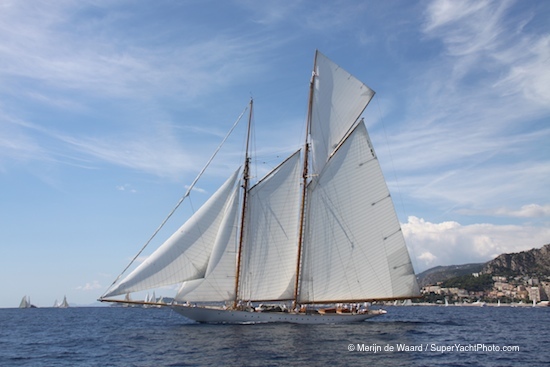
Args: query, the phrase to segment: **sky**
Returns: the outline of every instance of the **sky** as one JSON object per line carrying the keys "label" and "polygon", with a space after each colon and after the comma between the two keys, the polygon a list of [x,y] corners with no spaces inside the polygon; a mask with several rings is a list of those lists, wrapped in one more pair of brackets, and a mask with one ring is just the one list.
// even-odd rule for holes
{"label": "sky", "polygon": [[[550,243],[550,7],[549,1],[386,1],[199,1],[3,0],[0,9],[0,307],[17,307],[24,294],[40,307],[50,306],[65,295],[72,305],[92,304],[110,285],[177,203],[235,121],[254,97],[253,175],[258,178],[303,144],[309,81],[316,48],[377,92],[363,115],[393,197],[416,273],[438,265],[484,262],[502,253],[528,250]],[[181,209],[160,235],[169,234],[221,184],[242,160],[242,130],[241,123]]]}

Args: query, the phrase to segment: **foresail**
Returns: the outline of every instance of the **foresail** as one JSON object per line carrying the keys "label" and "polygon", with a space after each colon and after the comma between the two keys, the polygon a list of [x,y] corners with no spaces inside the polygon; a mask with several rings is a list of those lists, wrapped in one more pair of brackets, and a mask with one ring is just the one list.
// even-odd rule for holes
{"label": "foresail", "polygon": [[299,302],[337,302],[341,300],[381,299],[414,296],[418,294],[418,288],[411,263],[391,198],[365,127],[361,122],[330,159],[317,179],[313,180],[308,189],[308,200],[307,223],[304,244]]}
{"label": "foresail", "polygon": [[270,300],[289,299],[293,297],[297,257],[297,250],[299,225],[300,189],[301,166],[300,161],[300,151],[290,157],[249,191],[247,209],[247,221],[244,228],[246,232],[242,256],[241,281],[239,298],[243,300]]}
{"label": "foresail", "polygon": [[233,300],[235,296],[235,279],[237,247],[237,227],[239,200],[239,186],[235,186],[230,203],[227,208],[210,257],[204,277],[197,279],[184,282],[180,288],[175,298],[177,301],[202,302],[220,302]]}
{"label": "foresail", "polygon": [[110,289],[103,297],[109,297],[183,282],[204,277],[212,254],[213,246],[220,231],[220,227],[224,220],[225,213],[232,200],[239,170],[237,170],[207,202],[165,242],[139,266],[125,278]]}
{"label": "foresail", "polygon": [[317,51],[315,65],[315,79],[311,114],[311,140],[313,145],[312,164],[314,173],[319,173],[336,147],[350,130],[374,95],[374,91],[319,52]]}

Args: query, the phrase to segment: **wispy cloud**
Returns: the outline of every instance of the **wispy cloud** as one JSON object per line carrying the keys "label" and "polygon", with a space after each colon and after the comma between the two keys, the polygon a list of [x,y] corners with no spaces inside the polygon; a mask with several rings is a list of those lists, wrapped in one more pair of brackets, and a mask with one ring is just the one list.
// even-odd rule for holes
{"label": "wispy cloud", "polygon": [[[541,218],[550,217],[550,204],[543,205],[535,204],[522,205],[520,209],[513,209],[506,207],[501,207],[484,212],[485,215],[520,218]],[[464,212],[464,214],[470,214],[470,210],[460,210],[457,212]]]}
{"label": "wispy cloud", "polygon": [[[207,33],[193,40],[177,42],[159,39],[159,45],[149,42],[150,35],[138,34],[121,34],[117,23],[125,20],[139,23],[139,19],[124,19],[133,17],[131,13],[117,13],[116,9],[103,8],[107,4],[87,4],[77,1],[62,1],[55,4],[28,3],[14,2],[4,6],[0,15],[0,33],[2,37],[0,44],[0,77],[11,84],[21,82],[13,78],[26,78],[42,83],[46,86],[74,90],[86,94],[144,99],[160,95],[178,94],[178,98],[191,98],[221,86],[246,74],[261,70],[255,58],[250,42],[256,42],[236,36]],[[78,13],[92,10],[106,15],[90,19],[78,19]],[[34,96],[45,92],[34,90]],[[165,47],[167,41],[175,47]],[[48,99],[45,94],[38,98]],[[180,31],[185,32],[183,24]]]}
{"label": "wispy cloud", "polygon": [[409,112],[403,124],[393,127],[390,136],[394,165],[402,175],[400,179],[402,187],[414,198],[433,201],[442,210],[467,207],[475,209],[478,213],[502,205],[503,197],[511,206],[521,206],[533,201],[533,197],[544,201],[550,181],[547,142],[550,137],[550,129],[540,121],[550,115],[550,74],[544,71],[548,66],[550,48],[548,44],[549,34],[527,27],[533,14],[518,11],[513,7],[522,5],[511,1],[452,1],[443,0],[430,2],[426,8],[423,32],[427,42],[435,42],[440,44],[440,57],[433,58],[429,66],[417,71],[416,81],[409,91]]}
{"label": "wispy cloud", "polygon": [[190,170],[196,170],[195,161],[183,150],[177,145],[169,144],[169,140],[164,140],[160,142],[154,139],[148,139],[144,137],[134,139],[122,140],[115,138],[83,138],[65,137],[64,141],[77,151],[83,154],[94,157],[101,162],[105,162],[134,169],[163,177],[177,178],[177,175]]}
{"label": "wispy cloud", "polygon": [[[189,149],[182,148],[185,141],[178,142],[166,131],[151,132],[152,128],[139,128],[151,121],[144,118],[136,119],[132,136],[115,134],[99,136],[101,128],[92,136],[77,130],[86,130],[81,122],[75,120],[69,128],[58,130],[55,122],[47,118],[32,119],[22,118],[31,106],[64,112],[75,111],[88,118],[102,119],[92,123],[104,126],[112,125],[111,131],[123,124],[111,116],[103,116],[95,110],[106,104],[123,118],[141,111],[151,112],[163,100],[177,98],[179,104],[188,104],[197,97],[220,92],[224,87],[245,76],[252,77],[264,69],[257,50],[268,46],[256,37],[244,37],[239,33],[207,31],[195,33],[195,37],[176,37],[162,32],[154,35],[145,31],[135,31],[141,27],[156,27],[161,19],[140,22],[140,17],[145,13],[122,12],[106,3],[71,1],[67,0],[49,4],[21,2],[2,2],[0,16],[0,96],[7,96],[11,105],[0,104],[0,168],[4,161],[47,161],[69,164],[81,164],[84,158],[87,167],[103,163],[118,165],[156,175],[174,177],[189,169],[196,170],[193,154],[197,144],[188,141]],[[214,123],[197,133],[219,135],[219,129]],[[58,146],[53,151],[45,139],[63,142],[64,150]],[[188,27],[185,22],[176,24],[175,32],[185,33]],[[119,26],[124,22],[142,24],[136,28]],[[97,15],[83,17],[82,13]],[[170,126],[169,120],[163,126]]]}
{"label": "wispy cloud", "polygon": [[527,218],[540,217],[550,217],[550,205],[529,204],[523,206],[518,210],[511,210],[506,208],[502,208],[495,211],[495,215],[502,215],[507,216]]}
{"label": "wispy cloud", "polygon": [[471,77],[480,78],[481,83],[488,82],[484,87],[491,89],[502,96],[514,96],[523,100],[539,104],[546,109],[550,101],[550,76],[546,72],[550,55],[550,34],[530,33],[526,26],[534,14],[524,13],[514,14],[514,1],[462,1],[440,0],[434,1],[427,8],[424,32],[427,36],[441,40],[445,47],[446,53],[454,59],[452,70],[455,82]]}
{"label": "wispy cloud", "polygon": [[13,122],[13,118],[1,112],[1,103],[0,106],[0,168],[1,170],[3,165],[8,159],[19,163],[31,160],[38,156],[43,158],[44,154],[43,149],[37,141],[31,136],[18,124]]}

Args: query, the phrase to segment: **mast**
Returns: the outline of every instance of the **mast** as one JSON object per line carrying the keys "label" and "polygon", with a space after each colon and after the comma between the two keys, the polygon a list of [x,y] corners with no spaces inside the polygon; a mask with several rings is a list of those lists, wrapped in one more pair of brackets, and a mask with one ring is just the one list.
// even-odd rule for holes
{"label": "mast", "polygon": [[316,75],[316,63],[318,50],[316,50],[313,69],[310,84],[309,93],[308,110],[306,126],[306,130],[304,148],[304,155],[302,180],[302,191],[300,213],[300,222],[298,243],[298,247],[295,284],[294,291],[294,297],[292,305],[293,310],[297,305],[299,293],[300,273],[301,265],[302,249],[304,233],[306,195],[308,174],[309,142],[309,136],[312,117],[314,87]]}
{"label": "mast", "polygon": [[239,242],[237,254],[237,261],[235,281],[235,297],[233,305],[234,310],[237,306],[240,276],[241,262],[241,256],[244,238],[244,231],[246,207],[249,182],[249,168],[250,162],[249,151],[249,147],[251,131],[251,124],[253,113],[253,100],[251,97],[250,103],[250,107],[248,123],[244,166],[243,173],[243,182],[242,186],[243,190],[243,199],[241,216],[241,220]]}

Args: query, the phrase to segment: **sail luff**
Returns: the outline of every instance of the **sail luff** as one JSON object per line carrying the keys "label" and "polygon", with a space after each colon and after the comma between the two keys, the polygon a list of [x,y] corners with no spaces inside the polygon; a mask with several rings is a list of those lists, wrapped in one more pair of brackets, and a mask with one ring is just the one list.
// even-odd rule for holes
{"label": "sail luff", "polygon": [[316,74],[315,72],[317,60],[318,50],[316,50],[314,61],[314,65],[310,82],[308,102],[308,109],[304,147],[303,171],[302,178],[302,188],[300,210],[300,222],[298,240],[298,247],[295,280],[293,302],[292,307],[295,308],[299,297],[300,273],[302,257],[302,253],[304,230],[306,203],[307,182],[308,178],[309,150],[309,142],[308,142],[312,118],[313,100],[314,86]]}
{"label": "sail luff", "polygon": [[246,214],[246,210],[249,181],[249,166],[250,164],[249,149],[251,130],[251,126],[253,114],[253,100],[251,97],[247,131],[247,135],[245,153],[245,159],[243,173],[243,194],[242,201],[241,222],[237,255],[237,260],[235,278],[235,298],[233,304],[233,308],[237,308],[238,301],[241,266],[241,257],[243,245]]}

